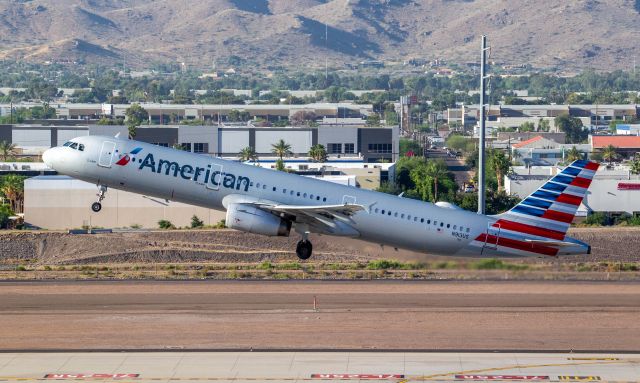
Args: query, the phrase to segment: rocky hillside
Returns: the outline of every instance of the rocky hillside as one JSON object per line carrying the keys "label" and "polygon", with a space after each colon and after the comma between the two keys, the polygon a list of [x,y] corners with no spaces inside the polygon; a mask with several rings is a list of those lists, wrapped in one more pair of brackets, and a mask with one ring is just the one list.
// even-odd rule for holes
{"label": "rocky hillside", "polygon": [[251,64],[296,67],[313,65],[324,66],[326,57],[333,66],[370,59],[400,61],[409,58],[443,59],[460,62],[476,61],[480,34],[488,34],[492,47],[491,60],[514,65],[529,63],[536,67],[554,67],[567,70],[584,68],[607,69],[629,69],[640,49],[637,43],[640,37],[640,2],[635,0],[544,0],[534,1],[512,0],[149,0],[6,0],[0,2],[0,58],[24,59],[36,62],[49,61],[123,62],[143,66],[151,61],[181,61],[204,68],[215,62],[225,63],[229,56],[238,56]]}

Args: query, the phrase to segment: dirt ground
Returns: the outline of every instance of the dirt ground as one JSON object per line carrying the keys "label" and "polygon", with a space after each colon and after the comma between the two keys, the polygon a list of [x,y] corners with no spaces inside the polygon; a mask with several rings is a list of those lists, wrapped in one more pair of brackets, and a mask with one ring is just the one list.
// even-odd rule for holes
{"label": "dirt ground", "polygon": [[[267,237],[229,230],[183,230],[175,231],[134,232],[88,235],[75,235],[59,232],[0,232],[0,264],[9,264],[22,261],[29,261],[36,264],[47,265],[148,262],[251,262],[296,260],[294,252],[297,236],[284,237]],[[591,244],[593,254],[559,258],[565,262],[583,262],[614,261],[635,262],[640,261],[640,228],[617,227],[613,228],[575,228],[568,234]],[[314,261],[350,262],[384,258],[405,261],[433,260],[437,257],[385,247],[357,240],[322,236],[314,236]]]}
{"label": "dirt ground", "polygon": [[497,282],[383,281],[334,282],[330,281],[275,281],[267,282],[237,281],[137,282],[0,282],[0,350],[137,349],[312,349],[533,350],[617,350],[640,351],[640,283]]}

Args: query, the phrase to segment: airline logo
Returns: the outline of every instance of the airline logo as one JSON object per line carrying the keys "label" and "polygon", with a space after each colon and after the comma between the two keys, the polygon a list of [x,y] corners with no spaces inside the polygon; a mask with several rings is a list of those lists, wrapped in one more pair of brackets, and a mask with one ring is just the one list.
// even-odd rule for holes
{"label": "airline logo", "polygon": [[131,151],[130,152],[120,156],[120,158],[116,163],[117,165],[124,166],[128,164],[131,160],[131,156],[134,155],[138,154],[142,149],[141,147],[137,147]]}

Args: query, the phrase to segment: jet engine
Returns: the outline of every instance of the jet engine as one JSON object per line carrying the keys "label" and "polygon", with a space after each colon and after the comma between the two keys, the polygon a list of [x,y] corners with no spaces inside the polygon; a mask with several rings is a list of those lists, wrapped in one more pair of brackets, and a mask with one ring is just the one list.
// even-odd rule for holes
{"label": "jet engine", "polygon": [[271,236],[289,236],[292,223],[254,206],[250,204],[237,203],[228,205],[225,224],[229,228],[257,234]]}

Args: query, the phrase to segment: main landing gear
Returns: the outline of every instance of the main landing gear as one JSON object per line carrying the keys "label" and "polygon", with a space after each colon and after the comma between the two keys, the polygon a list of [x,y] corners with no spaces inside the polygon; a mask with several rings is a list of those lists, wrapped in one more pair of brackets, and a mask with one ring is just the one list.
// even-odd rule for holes
{"label": "main landing gear", "polygon": [[101,202],[105,197],[106,192],[107,190],[107,186],[105,185],[100,185],[100,186],[99,190],[97,194],[98,198],[98,201],[93,203],[91,206],[92,211],[96,212],[96,213],[101,211],[102,207]]}
{"label": "main landing gear", "polygon": [[302,225],[296,226],[296,231],[301,234],[302,238],[297,244],[296,249],[296,254],[300,259],[305,260],[311,257],[313,248],[312,244],[309,240],[308,237],[310,233],[309,229],[307,225]]}
{"label": "main landing gear", "polygon": [[296,249],[296,253],[299,258],[303,260],[305,260],[311,257],[313,247],[311,242],[307,239],[301,239],[297,244]]}

